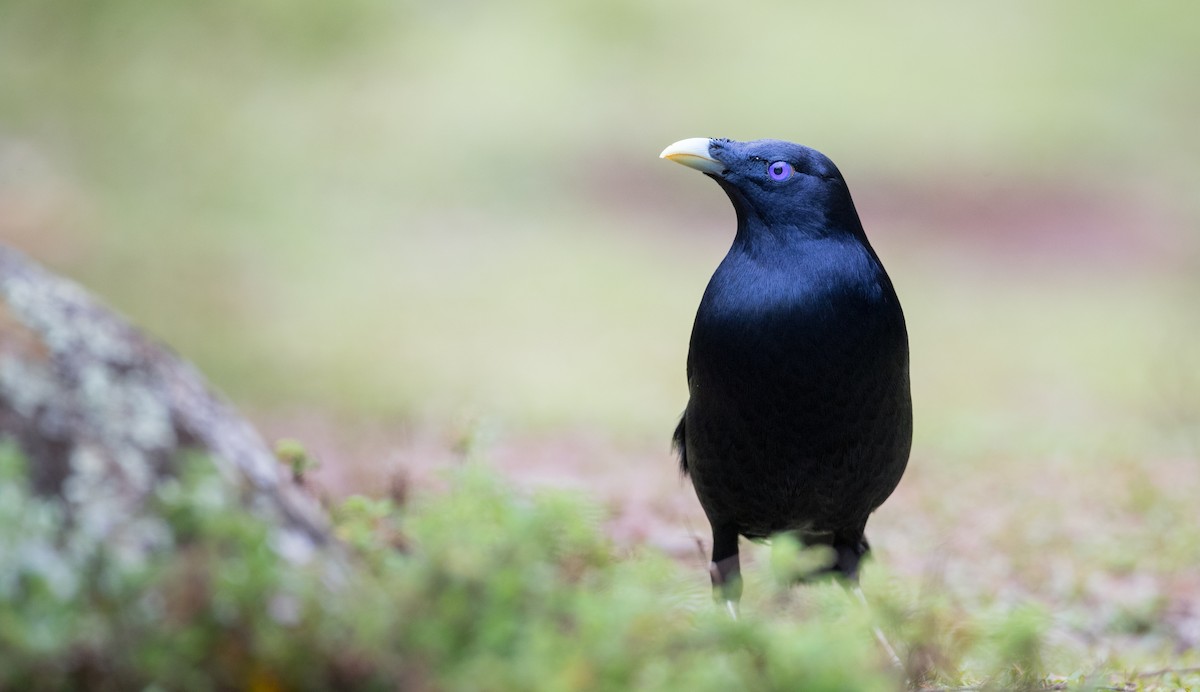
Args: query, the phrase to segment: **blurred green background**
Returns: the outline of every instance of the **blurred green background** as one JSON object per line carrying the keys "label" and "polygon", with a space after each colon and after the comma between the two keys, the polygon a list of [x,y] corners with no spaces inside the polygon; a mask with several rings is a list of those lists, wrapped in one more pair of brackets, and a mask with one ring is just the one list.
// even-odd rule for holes
{"label": "blurred green background", "polygon": [[662,450],[686,398],[683,365],[694,305],[732,237],[733,212],[712,182],[655,158],[663,146],[686,136],[779,137],[809,144],[832,156],[848,178],[869,234],[889,268],[909,314],[917,417],[916,459],[1192,454],[1197,439],[1200,240],[1200,11],[1194,3],[850,3],[822,6],[756,1],[734,7],[682,2],[386,2],[382,0],[210,2],[0,1],[0,237],[82,282],[196,363],[239,404],[254,411],[305,411],[347,420],[442,422],[486,417],[519,434],[579,430]]}

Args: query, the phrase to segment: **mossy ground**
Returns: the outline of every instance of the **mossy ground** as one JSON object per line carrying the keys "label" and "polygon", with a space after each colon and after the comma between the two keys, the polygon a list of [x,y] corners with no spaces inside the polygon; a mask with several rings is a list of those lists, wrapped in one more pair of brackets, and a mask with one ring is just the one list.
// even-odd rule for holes
{"label": "mossy ground", "polygon": [[[507,486],[483,465],[469,463],[450,474],[448,490],[397,504],[387,499],[349,498],[333,509],[337,534],[351,549],[349,568],[330,571],[318,556],[307,564],[291,564],[270,547],[268,527],[242,508],[204,456],[182,459],[179,478],[162,484],[150,506],[170,526],[170,548],[133,562],[98,540],[84,546],[65,524],[60,503],[26,492],[21,458],[7,446],[0,455],[4,519],[0,524],[0,546],[6,556],[0,575],[5,607],[0,610],[0,687],[7,689],[411,689],[519,690],[728,689],[884,690],[905,687],[905,677],[920,686],[1091,689],[1097,684],[1157,689],[1200,683],[1196,673],[1172,672],[1150,677],[1091,666],[1078,648],[1056,638],[1056,616],[1035,602],[1001,594],[967,603],[950,590],[932,590],[885,572],[867,582],[875,606],[868,614],[836,583],[791,586],[794,567],[805,559],[799,547],[780,540],[748,576],[749,598],[741,620],[729,619],[687,569],[653,551],[618,552],[600,530],[603,512],[578,496],[556,492],[524,493]],[[902,653],[908,670],[896,670],[873,638],[871,624],[879,624]]]}

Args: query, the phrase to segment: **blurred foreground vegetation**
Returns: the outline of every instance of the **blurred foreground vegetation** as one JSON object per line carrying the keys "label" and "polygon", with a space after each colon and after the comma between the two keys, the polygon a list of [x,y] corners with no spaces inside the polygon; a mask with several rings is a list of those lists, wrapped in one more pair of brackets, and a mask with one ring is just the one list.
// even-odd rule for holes
{"label": "blurred foreground vegetation", "polygon": [[[172,549],[147,561],[132,561],[87,532],[71,531],[57,501],[29,494],[20,457],[7,447],[0,451],[0,546],[7,556],[0,570],[0,687],[7,689],[321,689],[598,690],[665,689],[887,690],[904,684],[872,637],[868,615],[832,583],[791,589],[784,581],[803,557],[793,545],[776,545],[767,571],[749,574],[754,594],[742,619],[733,622],[678,565],[650,552],[617,555],[598,530],[599,512],[585,500],[560,493],[517,494],[478,464],[455,470],[449,491],[399,508],[391,500],[349,499],[334,510],[338,533],[350,548],[349,569],[332,570],[317,557],[305,567],[283,561],[266,540],[268,527],[238,505],[206,459],[189,459],[177,480],[162,485],[152,502],[170,527]],[[936,594],[916,595],[896,582],[878,594],[877,615],[902,652],[916,683],[1085,689],[1125,681],[1122,676],[1070,668],[1079,662],[1045,642],[1046,615],[1033,607],[987,603],[967,617]],[[1200,678],[1170,673],[1166,684],[1197,684]]]}

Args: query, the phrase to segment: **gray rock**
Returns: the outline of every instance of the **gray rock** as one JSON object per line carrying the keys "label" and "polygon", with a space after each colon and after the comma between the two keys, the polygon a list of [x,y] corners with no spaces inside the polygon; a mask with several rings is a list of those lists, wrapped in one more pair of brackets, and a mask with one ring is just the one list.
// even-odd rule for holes
{"label": "gray rock", "polygon": [[147,337],[76,284],[56,276],[11,249],[0,244],[0,440],[14,441],[28,460],[31,485],[39,494],[61,498],[73,530],[133,555],[162,547],[166,533],[161,521],[146,511],[148,499],[164,484],[175,478],[184,459],[196,459],[195,450],[216,464],[225,483],[223,490],[276,526],[272,545],[287,558],[300,563],[332,542],[327,519],[317,503],[291,480],[254,428],[208,387],[195,368]]}

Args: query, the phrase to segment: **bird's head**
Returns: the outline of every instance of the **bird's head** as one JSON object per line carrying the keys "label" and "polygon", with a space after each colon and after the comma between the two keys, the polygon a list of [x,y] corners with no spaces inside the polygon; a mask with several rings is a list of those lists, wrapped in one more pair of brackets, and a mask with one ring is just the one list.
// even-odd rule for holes
{"label": "bird's head", "polygon": [[666,148],[659,156],[701,171],[716,180],[728,195],[737,213],[739,234],[767,232],[790,235],[798,234],[808,237],[844,233],[862,237],[862,229],[846,184],[840,172],[830,159],[814,149],[789,142],[769,139],[741,142],[725,139],[692,138],[679,141]]}

